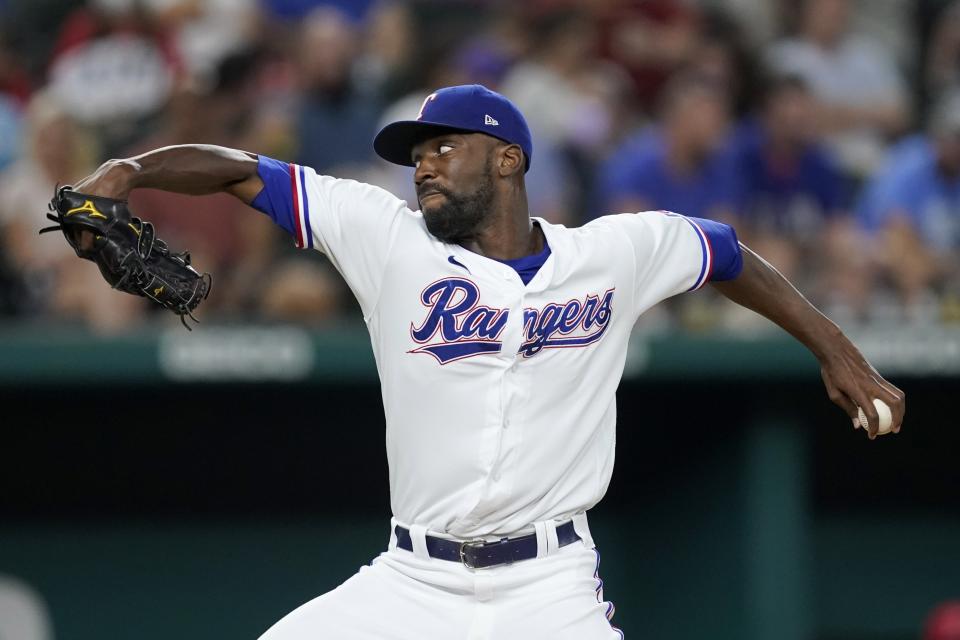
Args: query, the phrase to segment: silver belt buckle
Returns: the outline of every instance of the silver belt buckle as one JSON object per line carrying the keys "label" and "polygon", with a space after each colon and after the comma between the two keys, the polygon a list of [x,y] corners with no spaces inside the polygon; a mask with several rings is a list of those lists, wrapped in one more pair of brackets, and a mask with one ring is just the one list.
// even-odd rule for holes
{"label": "silver belt buckle", "polygon": [[475,569],[479,568],[470,563],[465,553],[465,548],[475,548],[484,546],[487,542],[482,539],[477,539],[466,541],[461,543],[459,549],[460,562],[466,567],[470,569]]}

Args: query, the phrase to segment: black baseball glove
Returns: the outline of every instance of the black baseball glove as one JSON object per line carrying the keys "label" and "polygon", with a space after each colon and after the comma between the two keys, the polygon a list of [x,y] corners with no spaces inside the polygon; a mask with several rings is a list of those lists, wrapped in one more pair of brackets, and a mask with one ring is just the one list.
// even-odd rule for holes
{"label": "black baseball glove", "polygon": [[210,292],[211,277],[208,273],[200,274],[191,266],[188,252],[173,254],[164,241],[156,237],[154,227],[151,223],[132,216],[125,201],[75,192],[68,186],[58,187],[49,205],[48,218],[59,224],[41,229],[40,234],[60,229],[79,257],[95,262],[104,278],[114,289],[149,298],[180,316],[182,323],[190,330],[184,316],[197,320],[191,313]]}

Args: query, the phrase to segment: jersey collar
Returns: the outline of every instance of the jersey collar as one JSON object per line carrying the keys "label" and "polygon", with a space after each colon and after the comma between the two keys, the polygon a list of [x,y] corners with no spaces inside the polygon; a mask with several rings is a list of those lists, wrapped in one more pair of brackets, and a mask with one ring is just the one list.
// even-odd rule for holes
{"label": "jersey collar", "polygon": [[[487,274],[495,278],[508,275],[515,279],[517,286],[523,287],[521,280],[514,270],[509,266],[501,262],[476,253],[455,244],[443,243],[449,255],[453,255],[457,261],[467,266],[471,272],[478,272]],[[559,245],[562,237],[556,230],[562,225],[553,225],[540,217],[530,217],[539,224],[551,249],[550,255],[530,282],[525,286],[525,290],[530,293],[543,291],[550,285],[555,267]]]}

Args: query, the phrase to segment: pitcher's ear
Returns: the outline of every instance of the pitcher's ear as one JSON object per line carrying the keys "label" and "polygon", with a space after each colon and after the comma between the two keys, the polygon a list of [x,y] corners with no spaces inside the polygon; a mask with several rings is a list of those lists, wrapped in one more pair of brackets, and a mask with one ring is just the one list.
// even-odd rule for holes
{"label": "pitcher's ear", "polygon": [[500,175],[505,177],[519,171],[524,171],[524,161],[523,152],[520,146],[516,144],[507,144],[498,150],[498,170]]}

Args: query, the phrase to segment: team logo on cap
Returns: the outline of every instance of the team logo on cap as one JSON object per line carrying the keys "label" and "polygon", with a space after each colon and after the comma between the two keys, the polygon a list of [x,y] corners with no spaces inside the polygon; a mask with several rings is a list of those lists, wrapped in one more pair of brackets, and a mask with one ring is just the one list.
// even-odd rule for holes
{"label": "team logo on cap", "polygon": [[437,99],[436,98],[437,93],[432,93],[425,98],[421,106],[417,116],[416,120],[422,120],[423,116],[423,112],[430,101]]}

